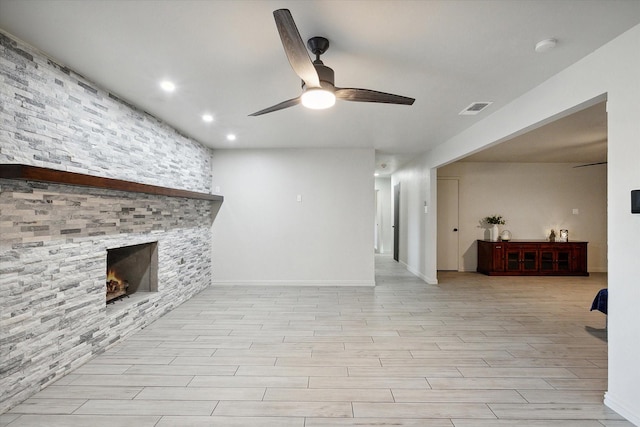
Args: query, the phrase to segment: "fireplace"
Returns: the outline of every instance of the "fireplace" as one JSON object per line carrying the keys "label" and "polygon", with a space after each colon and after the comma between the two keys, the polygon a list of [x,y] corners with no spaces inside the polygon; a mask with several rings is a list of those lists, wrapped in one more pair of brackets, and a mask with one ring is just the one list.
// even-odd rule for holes
{"label": "fireplace", "polygon": [[136,293],[149,292],[157,292],[158,286],[158,280],[157,275],[158,265],[157,242],[152,242],[143,244],[107,249],[106,304],[112,303],[120,299]]}
{"label": "fireplace", "polygon": [[[0,357],[3,372],[0,376],[0,413],[6,412],[46,385],[60,378],[134,332],[141,329],[210,285],[212,272],[211,257],[212,223],[223,201],[223,196],[209,194],[212,184],[212,153],[210,149],[67,68],[54,62],[42,53],[0,30],[3,76],[19,84],[3,85],[0,142],[0,313]],[[157,242],[152,244],[153,262],[147,291],[129,272],[120,273],[129,283],[128,293],[138,291],[130,297],[105,307],[107,249]]]}

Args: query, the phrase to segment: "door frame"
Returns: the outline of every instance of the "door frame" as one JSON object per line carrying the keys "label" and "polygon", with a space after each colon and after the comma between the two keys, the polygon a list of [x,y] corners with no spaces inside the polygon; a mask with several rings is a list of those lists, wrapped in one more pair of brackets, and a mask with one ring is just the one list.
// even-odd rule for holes
{"label": "door frame", "polygon": [[400,228],[400,195],[401,185],[402,184],[398,183],[393,186],[393,193],[394,197],[393,204],[394,208],[393,233],[394,237],[393,238],[394,245],[393,252],[393,259],[399,263],[399,250],[400,234],[399,236]]}

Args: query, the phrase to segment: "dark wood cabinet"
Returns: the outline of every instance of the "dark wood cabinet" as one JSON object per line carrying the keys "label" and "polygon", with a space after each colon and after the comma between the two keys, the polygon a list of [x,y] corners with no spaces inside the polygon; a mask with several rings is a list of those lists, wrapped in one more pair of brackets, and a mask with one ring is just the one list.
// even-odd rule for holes
{"label": "dark wood cabinet", "polygon": [[537,245],[524,244],[522,245],[505,245],[504,249],[505,257],[505,271],[516,274],[519,273],[535,272],[538,268],[538,261],[539,257]]}
{"label": "dark wood cabinet", "polygon": [[494,242],[483,240],[478,240],[478,255],[477,272],[489,275],[561,275],[588,276],[587,267],[587,242],[555,242],[528,240],[503,242],[503,241]]}

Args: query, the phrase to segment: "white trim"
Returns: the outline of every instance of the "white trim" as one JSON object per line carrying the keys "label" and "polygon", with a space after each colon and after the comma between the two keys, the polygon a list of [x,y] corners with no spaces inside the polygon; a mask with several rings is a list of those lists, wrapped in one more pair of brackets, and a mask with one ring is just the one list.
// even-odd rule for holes
{"label": "white trim", "polygon": [[361,287],[375,287],[375,281],[347,280],[221,280],[219,281],[213,280],[211,285],[254,286],[302,286],[325,287],[352,287],[356,286]]}
{"label": "white trim", "polygon": [[398,261],[403,267],[411,273],[415,275],[422,280],[428,284],[438,284],[437,278],[432,278],[428,277],[416,270],[411,267],[406,263],[402,261]]}
{"label": "white trim", "polygon": [[637,426],[640,426],[640,414],[634,414],[630,408],[626,404],[621,403],[611,396],[610,392],[605,392],[604,399],[604,404],[611,409],[620,415],[625,418],[630,422]]}

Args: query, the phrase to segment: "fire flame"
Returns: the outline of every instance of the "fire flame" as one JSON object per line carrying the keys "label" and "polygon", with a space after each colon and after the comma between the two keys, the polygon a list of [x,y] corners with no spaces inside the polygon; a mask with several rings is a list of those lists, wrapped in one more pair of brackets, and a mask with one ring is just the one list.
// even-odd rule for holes
{"label": "fire flame", "polygon": [[109,269],[107,275],[106,281],[108,282],[113,281],[119,283],[117,284],[122,284],[123,282],[123,280],[117,276],[117,274],[115,270],[111,269]]}

